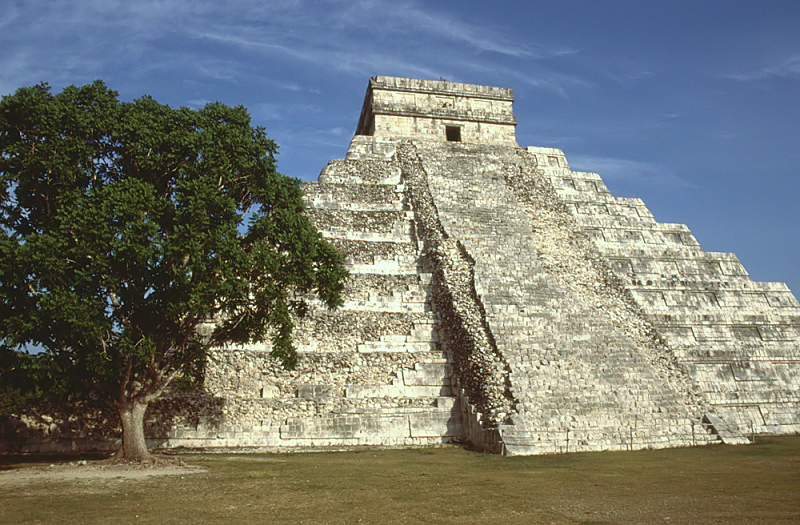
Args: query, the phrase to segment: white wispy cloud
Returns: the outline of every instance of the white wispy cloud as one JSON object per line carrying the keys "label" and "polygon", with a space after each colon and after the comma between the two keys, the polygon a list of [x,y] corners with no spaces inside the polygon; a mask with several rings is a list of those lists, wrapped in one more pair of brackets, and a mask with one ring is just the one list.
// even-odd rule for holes
{"label": "white wispy cloud", "polygon": [[654,187],[676,187],[691,188],[696,186],[675,174],[667,167],[657,163],[615,158],[581,155],[569,155],[570,168],[576,171],[585,171],[597,173],[602,176],[604,180],[621,182]]}
{"label": "white wispy cloud", "polygon": [[[73,83],[108,77],[111,70],[131,78],[161,71],[182,72],[211,81],[271,82],[261,74],[245,79],[256,63],[281,61],[288,67],[305,67],[360,76],[383,74],[432,78],[443,76],[454,79],[478,72],[489,76],[504,67],[498,59],[516,61],[518,67],[508,67],[508,71],[529,71],[522,80],[531,86],[563,93],[584,83],[578,78],[550,71],[544,63],[569,59],[580,51],[561,44],[550,45],[516,35],[508,27],[471,22],[457,14],[445,13],[419,1],[363,0],[358,1],[244,0],[222,3],[209,0],[87,0],[79,2],[64,0],[24,0],[0,15],[0,46],[12,50],[0,55],[0,87],[25,85],[45,79],[55,83]],[[288,81],[283,89],[320,91]],[[25,53],[26,44],[38,51]]]}
{"label": "white wispy cloud", "polygon": [[775,77],[800,77],[800,53],[798,53],[775,62],[762,68],[746,72],[741,72],[725,75],[728,78],[741,81],[748,81],[757,80]]}
{"label": "white wispy cloud", "polygon": [[[214,23],[185,29],[192,36],[276,56],[323,65],[341,70],[362,72],[365,67],[384,67],[389,63],[395,68],[433,76],[439,70],[425,65],[431,62],[431,58],[448,54],[447,46],[438,45],[436,53],[430,53],[430,47],[419,48],[413,44],[423,38],[427,44],[432,39],[460,45],[456,48],[461,52],[466,48],[478,52],[492,52],[519,58],[538,58],[569,53],[566,48],[555,48],[552,52],[516,44],[507,38],[479,26],[472,26],[452,17],[427,11],[412,3],[373,2],[360,2],[342,9],[341,2],[331,2],[331,6],[341,9],[305,9],[301,6],[302,13],[282,9],[270,16],[262,11],[263,22],[226,19],[226,24]],[[382,43],[386,33],[407,42],[403,49]]]}
{"label": "white wispy cloud", "polygon": [[590,89],[594,87],[592,83],[584,79],[577,76],[559,73],[545,69],[539,68],[538,70],[530,71],[525,73],[508,69],[506,72],[508,78],[517,78],[526,84],[535,87],[555,91],[564,98],[568,98],[568,92],[573,88]]}
{"label": "white wispy cloud", "polygon": [[619,84],[629,84],[638,82],[645,79],[649,79],[655,76],[654,72],[647,70],[628,70],[629,71],[606,72],[607,76]]}
{"label": "white wispy cloud", "polygon": [[541,50],[535,50],[525,45],[520,44],[499,35],[490,29],[465,23],[457,18],[420,8],[418,4],[412,3],[376,3],[380,13],[386,14],[384,10],[389,9],[389,18],[394,26],[406,29],[410,32],[420,33],[437,36],[449,41],[462,43],[480,51],[491,52],[521,58],[541,58],[546,54]]}
{"label": "white wispy cloud", "polygon": [[204,60],[197,63],[196,65],[199,71],[205,76],[216,79],[225,80],[236,80],[238,69],[233,64],[228,61],[220,60]]}
{"label": "white wispy cloud", "polygon": [[297,115],[303,115],[305,119],[310,114],[320,113],[321,109],[317,106],[309,104],[264,103],[252,105],[249,111],[256,120],[264,120],[277,121],[289,118],[297,118]]}
{"label": "white wispy cloud", "polygon": [[306,92],[310,93],[321,94],[321,90],[315,88],[310,86],[301,85],[296,83],[288,82],[290,83],[270,80],[265,82],[279,89],[294,92]]}
{"label": "white wispy cloud", "polygon": [[187,106],[193,109],[196,109],[204,107],[208,104],[212,102],[212,101],[205,99],[197,99],[195,100],[191,100],[187,101]]}

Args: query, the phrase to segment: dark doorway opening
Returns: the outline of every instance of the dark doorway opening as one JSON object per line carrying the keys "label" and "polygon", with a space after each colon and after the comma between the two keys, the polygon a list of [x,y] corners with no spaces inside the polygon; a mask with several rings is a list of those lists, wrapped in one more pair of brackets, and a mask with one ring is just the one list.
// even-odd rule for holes
{"label": "dark doorway opening", "polygon": [[447,141],[456,142],[460,142],[461,138],[460,127],[456,126],[446,126],[446,137]]}

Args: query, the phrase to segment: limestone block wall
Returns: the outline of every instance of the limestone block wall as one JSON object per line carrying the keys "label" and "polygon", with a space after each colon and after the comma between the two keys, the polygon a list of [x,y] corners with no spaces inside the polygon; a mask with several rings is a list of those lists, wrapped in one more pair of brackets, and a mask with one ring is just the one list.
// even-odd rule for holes
{"label": "limestone block wall", "polygon": [[376,117],[372,134],[378,136],[400,138],[414,138],[426,140],[441,140],[446,137],[447,127],[454,127],[459,129],[459,142],[472,143],[504,143],[516,145],[514,127],[507,125],[472,121],[444,116],[440,118],[432,118],[421,116],[389,115],[380,115]]}
{"label": "limestone block wall", "polygon": [[704,252],[686,225],[658,223],[640,199],[613,198],[597,174],[572,172],[560,150],[528,148],[540,161],[555,157],[555,163],[545,163],[545,172],[583,231],[589,236],[617,278],[702,391],[704,397],[717,413],[744,432],[787,433],[800,431],[800,373],[800,308],[795,297],[783,283],[754,283],[734,254]]}

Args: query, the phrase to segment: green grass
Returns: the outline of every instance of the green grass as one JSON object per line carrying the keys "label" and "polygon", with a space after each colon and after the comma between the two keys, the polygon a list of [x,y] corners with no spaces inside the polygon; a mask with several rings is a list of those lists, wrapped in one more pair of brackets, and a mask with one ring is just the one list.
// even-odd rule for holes
{"label": "green grass", "polygon": [[[502,457],[453,448],[326,453],[235,455],[193,455],[185,458],[188,463],[208,469],[202,473],[133,480],[107,479],[48,481],[4,485],[0,477],[0,523],[78,523],[82,524],[173,523],[259,523],[303,523],[580,524],[800,523],[800,436],[761,438],[753,446],[717,446],[651,451],[588,453],[531,457]],[[6,465],[2,468],[25,468],[29,465]]]}

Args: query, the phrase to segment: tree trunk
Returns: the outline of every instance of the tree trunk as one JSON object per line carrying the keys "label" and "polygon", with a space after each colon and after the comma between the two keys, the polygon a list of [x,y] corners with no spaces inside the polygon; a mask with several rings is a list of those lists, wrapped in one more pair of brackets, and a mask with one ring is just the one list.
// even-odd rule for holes
{"label": "tree trunk", "polygon": [[116,459],[121,461],[144,462],[151,462],[153,459],[147,448],[144,433],[144,417],[148,404],[135,401],[133,401],[119,409],[123,433],[122,444],[117,454]]}

